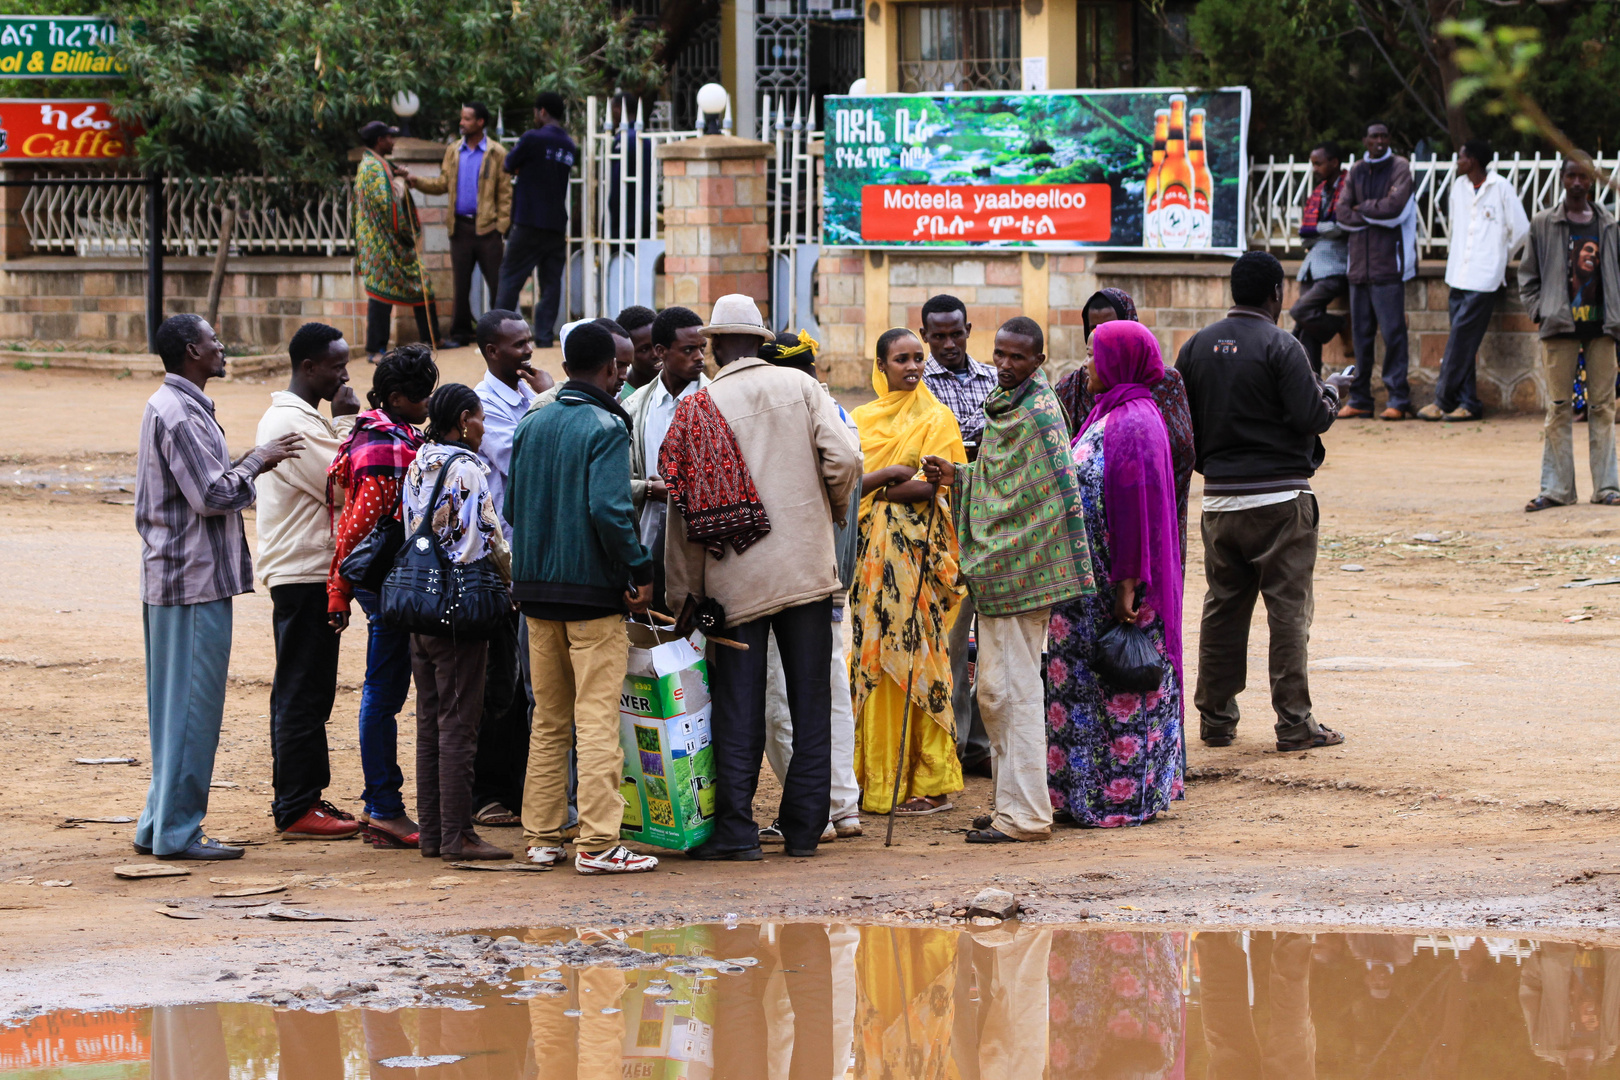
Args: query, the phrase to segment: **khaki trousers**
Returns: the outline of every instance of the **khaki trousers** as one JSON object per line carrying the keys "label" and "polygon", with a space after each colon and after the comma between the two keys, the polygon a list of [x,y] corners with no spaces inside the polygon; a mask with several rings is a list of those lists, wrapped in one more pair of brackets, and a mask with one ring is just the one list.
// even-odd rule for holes
{"label": "khaki trousers", "polygon": [[[1541,339],[1542,359],[1548,403],[1545,414],[1540,494],[1558,504],[1573,504],[1577,499],[1573,443],[1573,387],[1581,341],[1572,336]],[[1617,473],[1615,430],[1616,343],[1613,338],[1601,334],[1585,344],[1589,459],[1594,501],[1605,494],[1620,493],[1620,477]]]}
{"label": "khaki trousers", "polygon": [[521,812],[527,846],[559,846],[567,819],[567,755],[572,743],[578,758],[578,850],[595,853],[617,845],[625,807],[620,790],[623,774],[619,704],[628,661],[629,639],[622,616],[576,621],[528,620],[530,664],[535,703]]}
{"label": "khaki trousers", "polygon": [[993,827],[1016,840],[1042,840],[1050,838],[1053,817],[1047,778],[1047,749],[1043,683],[1039,666],[1051,609],[1043,609],[1000,618],[979,613],[976,694],[990,746],[995,804]]}

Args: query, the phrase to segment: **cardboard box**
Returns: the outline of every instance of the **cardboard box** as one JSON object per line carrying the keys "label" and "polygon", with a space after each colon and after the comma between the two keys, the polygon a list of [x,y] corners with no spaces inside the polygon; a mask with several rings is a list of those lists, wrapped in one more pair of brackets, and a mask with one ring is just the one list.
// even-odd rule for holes
{"label": "cardboard box", "polygon": [[630,624],[631,647],[628,670],[621,695],[621,739],[625,761],[621,789],[626,805],[621,837],[641,843],[683,851],[703,843],[712,834],[714,810],[714,770],[710,731],[710,700],[703,637],[695,633],[690,639],[635,623]]}

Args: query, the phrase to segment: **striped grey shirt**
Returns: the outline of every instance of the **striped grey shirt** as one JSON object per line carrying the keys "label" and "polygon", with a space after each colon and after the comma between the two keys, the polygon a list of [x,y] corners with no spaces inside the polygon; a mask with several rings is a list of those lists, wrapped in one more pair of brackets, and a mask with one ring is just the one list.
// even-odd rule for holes
{"label": "striped grey shirt", "polygon": [[135,495],[136,525],[142,540],[142,599],[148,605],[169,606],[205,603],[253,590],[253,573],[241,511],[255,503],[254,479],[262,469],[262,457],[251,452],[233,467],[212,400],[182,376],[170,373],[145,407],[139,443]]}

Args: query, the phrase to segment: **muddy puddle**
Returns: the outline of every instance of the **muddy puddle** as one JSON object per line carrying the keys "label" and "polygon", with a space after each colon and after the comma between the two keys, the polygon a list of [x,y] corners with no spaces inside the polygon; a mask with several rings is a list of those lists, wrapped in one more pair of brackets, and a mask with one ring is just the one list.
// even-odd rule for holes
{"label": "muddy puddle", "polygon": [[0,1030],[0,1080],[338,1080],[418,1076],[428,1080],[516,1080],[648,1078],[1035,1080],[1065,1078],[1517,1078],[1620,1075],[1620,950],[1501,937],[1079,930],[1017,925],[966,929],[781,923],[701,926],[638,932],[498,931],[472,942],[522,962],[497,975],[460,982],[436,972],[432,949],[415,953],[428,1006],[381,1008],[329,999],[187,1005],[128,1011],[50,1013]]}

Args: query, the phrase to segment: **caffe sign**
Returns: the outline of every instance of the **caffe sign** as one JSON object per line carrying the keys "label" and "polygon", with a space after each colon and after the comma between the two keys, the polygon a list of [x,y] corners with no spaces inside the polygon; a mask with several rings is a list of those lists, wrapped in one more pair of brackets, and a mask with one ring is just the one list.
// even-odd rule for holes
{"label": "caffe sign", "polygon": [[108,101],[97,99],[0,99],[0,161],[76,162],[115,160],[133,155],[133,134],[113,119]]}
{"label": "caffe sign", "polygon": [[116,40],[117,28],[109,19],[99,17],[43,16],[14,16],[0,16],[0,78],[122,78],[127,70],[107,53],[106,47]]}

